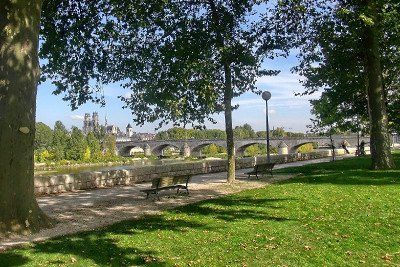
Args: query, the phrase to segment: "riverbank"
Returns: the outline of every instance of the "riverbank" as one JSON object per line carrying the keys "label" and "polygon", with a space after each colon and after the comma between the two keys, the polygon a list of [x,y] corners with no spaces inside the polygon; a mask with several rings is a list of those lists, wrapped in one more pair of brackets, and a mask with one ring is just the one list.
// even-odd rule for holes
{"label": "riverbank", "polygon": [[[58,174],[75,173],[86,171],[98,170],[100,168],[105,168],[123,166],[130,166],[153,165],[160,165],[165,159],[149,158],[127,158],[124,160],[120,160],[104,162],[95,162],[81,163],[71,162],[67,164],[61,164],[52,162],[50,163],[35,163],[35,175],[41,175],[49,173],[50,174],[54,173]],[[184,158],[178,158],[174,161],[184,160]]]}
{"label": "riverbank", "polygon": [[[150,181],[155,178],[165,176],[188,175],[194,175],[221,172],[227,171],[227,161],[222,159],[216,160],[207,160],[177,163],[162,165],[136,166],[123,166],[116,168],[108,168],[104,170],[55,175],[41,175],[35,176],[34,182],[36,195],[53,194],[57,194],[70,191],[112,187],[117,186],[127,186]],[[278,164],[328,157],[330,151],[321,151],[304,154],[271,155],[272,161]],[[236,160],[236,169],[250,168],[257,164],[266,162],[266,156],[259,156],[261,157],[241,158]]]}

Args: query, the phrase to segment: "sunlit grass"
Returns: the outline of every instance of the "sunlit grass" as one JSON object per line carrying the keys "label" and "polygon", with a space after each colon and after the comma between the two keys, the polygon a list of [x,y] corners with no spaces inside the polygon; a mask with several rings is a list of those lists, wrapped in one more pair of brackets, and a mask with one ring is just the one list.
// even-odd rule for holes
{"label": "sunlit grass", "polygon": [[[400,168],[390,171],[372,171],[368,169],[370,163],[368,158],[355,158],[331,163],[325,163],[281,170],[278,172],[291,173],[297,177],[291,180],[256,190],[248,190],[238,194],[194,204],[167,211],[157,216],[150,216],[137,220],[123,222],[103,229],[57,239],[0,254],[0,265],[60,266],[71,265],[80,266],[107,265],[118,266],[146,265],[153,266],[294,266],[367,266],[400,265]],[[397,166],[400,167],[400,154],[395,154]]]}

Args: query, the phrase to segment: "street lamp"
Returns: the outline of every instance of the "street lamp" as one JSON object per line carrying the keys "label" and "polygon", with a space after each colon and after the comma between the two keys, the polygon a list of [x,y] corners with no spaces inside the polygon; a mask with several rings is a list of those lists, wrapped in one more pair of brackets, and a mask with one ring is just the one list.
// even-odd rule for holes
{"label": "street lamp", "polygon": [[271,93],[268,91],[264,91],[262,94],[262,98],[265,100],[266,104],[266,129],[267,147],[267,162],[270,163],[270,144],[269,129],[268,112],[268,101],[271,97]]}

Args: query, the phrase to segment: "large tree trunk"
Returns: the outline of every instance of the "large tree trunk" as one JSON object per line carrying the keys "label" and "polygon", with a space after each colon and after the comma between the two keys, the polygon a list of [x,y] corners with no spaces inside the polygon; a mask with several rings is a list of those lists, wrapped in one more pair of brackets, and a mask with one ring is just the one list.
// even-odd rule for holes
{"label": "large tree trunk", "polygon": [[49,226],[51,222],[38,207],[34,193],[33,153],[35,129],[36,94],[39,75],[38,52],[38,41],[41,6],[41,0],[0,0],[0,7],[0,145],[1,150],[0,157],[0,235],[4,236],[10,233],[28,233]]}
{"label": "large tree trunk", "polygon": [[380,60],[378,37],[377,14],[377,9],[374,1],[369,1],[368,4],[369,14],[375,23],[372,25],[366,27],[364,40],[366,52],[366,68],[368,80],[367,90],[369,114],[371,123],[371,138],[370,145],[371,149],[372,167],[374,169],[390,169],[395,167],[392,155],[390,149],[390,140],[388,128],[388,121],[383,87],[382,78],[382,72]]}
{"label": "large tree trunk", "polygon": [[225,85],[224,95],[225,121],[225,128],[227,139],[228,166],[227,181],[230,183],[235,181],[235,151],[233,131],[232,120],[232,107],[231,103],[233,95],[232,82],[231,69],[228,63],[224,63]]}

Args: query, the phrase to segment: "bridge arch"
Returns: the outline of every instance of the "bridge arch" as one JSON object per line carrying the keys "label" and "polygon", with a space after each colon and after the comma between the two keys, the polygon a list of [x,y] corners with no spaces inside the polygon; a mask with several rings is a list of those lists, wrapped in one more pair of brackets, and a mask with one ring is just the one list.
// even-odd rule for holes
{"label": "bridge arch", "polygon": [[290,153],[297,153],[297,150],[302,146],[308,144],[313,144],[318,142],[312,141],[306,141],[308,142],[303,142],[299,144],[293,145],[295,146],[290,147],[289,152]]}
{"label": "bridge arch", "polygon": [[265,141],[263,140],[258,141],[260,142],[251,142],[240,146],[236,148],[236,155],[243,155],[246,149],[247,148],[254,145],[265,145]]}
{"label": "bridge arch", "polygon": [[158,156],[164,155],[163,154],[163,150],[169,147],[171,147],[178,150],[179,151],[182,149],[176,145],[168,143],[163,143],[165,144],[158,145],[152,148],[152,154]]}
{"label": "bridge arch", "polygon": [[220,143],[214,142],[207,142],[196,146],[191,149],[191,154],[195,156],[201,156],[201,152],[203,148],[208,147],[206,146],[214,145],[218,147],[221,147],[226,149],[226,145],[221,145]]}
{"label": "bridge arch", "polygon": [[132,149],[136,149],[135,148],[139,150],[139,149],[142,150],[143,153],[145,148],[139,145],[128,145],[123,147],[118,150],[118,154],[121,156],[129,156],[133,155],[131,153]]}

